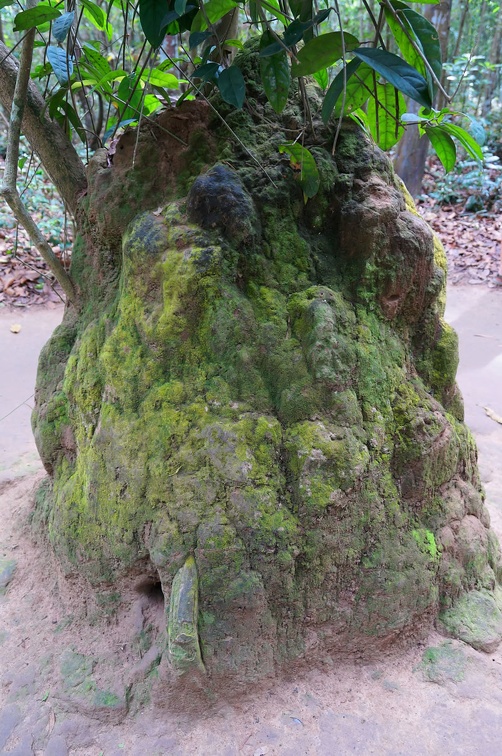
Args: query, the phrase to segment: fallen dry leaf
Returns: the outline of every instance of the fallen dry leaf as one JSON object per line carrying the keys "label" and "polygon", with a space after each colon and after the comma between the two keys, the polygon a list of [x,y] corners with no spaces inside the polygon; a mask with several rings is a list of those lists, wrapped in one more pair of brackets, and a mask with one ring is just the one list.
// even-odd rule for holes
{"label": "fallen dry leaf", "polygon": [[55,726],[56,720],[56,716],[53,710],[51,710],[49,716],[48,722],[46,728],[47,735],[51,734]]}
{"label": "fallen dry leaf", "polygon": [[495,421],[500,424],[502,424],[502,416],[499,415],[494,412],[491,408],[487,407],[482,407],[485,411],[486,415]]}

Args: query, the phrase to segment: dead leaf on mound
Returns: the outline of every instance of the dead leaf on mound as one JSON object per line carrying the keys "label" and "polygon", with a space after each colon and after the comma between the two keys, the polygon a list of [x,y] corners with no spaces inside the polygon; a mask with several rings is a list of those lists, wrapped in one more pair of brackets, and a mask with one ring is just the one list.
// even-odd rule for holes
{"label": "dead leaf on mound", "polygon": [[46,728],[47,735],[51,734],[55,726],[56,720],[56,716],[53,710],[51,710],[49,715],[49,719]]}
{"label": "dead leaf on mound", "polygon": [[10,331],[15,334],[19,333],[22,329],[22,328],[20,324],[12,324],[10,327]]}
{"label": "dead leaf on mound", "polygon": [[486,415],[495,421],[500,424],[502,424],[502,416],[499,415],[494,412],[491,408],[487,407],[482,407],[485,411]]}

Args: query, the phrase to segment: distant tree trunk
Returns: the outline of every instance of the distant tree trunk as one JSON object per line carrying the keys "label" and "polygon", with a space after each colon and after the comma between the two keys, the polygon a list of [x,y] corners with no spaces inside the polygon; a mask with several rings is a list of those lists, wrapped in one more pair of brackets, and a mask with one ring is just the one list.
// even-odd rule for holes
{"label": "distant tree trunk", "polygon": [[[484,88],[483,96],[482,115],[484,118],[490,113],[492,100],[494,95],[499,75],[498,69],[493,68],[490,72]],[[490,51],[489,62],[495,66],[501,62],[502,42],[502,12],[499,10],[494,34]]]}
{"label": "distant tree trunk", "polygon": [[[428,139],[419,135],[417,128],[408,128],[403,138],[399,143],[394,161],[394,169],[403,180],[411,194],[415,197],[420,193],[424,174],[428,148]],[[443,61],[447,59],[448,40],[451,12],[451,0],[443,0],[437,5],[428,5],[424,14],[428,19],[438,30]],[[419,107],[417,103],[409,102],[409,111],[416,113]],[[438,107],[443,107],[444,103],[441,94],[438,98]]]}
{"label": "distant tree trunk", "polygon": [[459,55],[462,38],[466,20],[468,15],[469,7],[469,0],[465,0],[460,21],[457,37],[452,55],[452,59],[454,59]]}

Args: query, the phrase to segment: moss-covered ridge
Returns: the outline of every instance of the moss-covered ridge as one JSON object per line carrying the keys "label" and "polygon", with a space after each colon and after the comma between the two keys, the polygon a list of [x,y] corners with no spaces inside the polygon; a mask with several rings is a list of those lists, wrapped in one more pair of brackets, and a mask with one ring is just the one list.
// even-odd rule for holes
{"label": "moss-covered ridge", "polygon": [[[407,204],[384,157],[351,128],[343,134],[336,157],[317,147],[323,185],[317,199],[305,205],[287,161],[271,150],[267,166],[274,183],[252,162],[210,164],[192,181],[186,197],[170,180],[123,229],[117,273],[88,291],[86,309],[59,329],[42,354],[34,422],[37,443],[53,483],[37,514],[47,521],[51,543],[67,566],[85,573],[94,584],[112,582],[145,561],[160,577],[168,608],[172,584],[183,593],[183,569],[198,589],[198,633],[203,665],[208,674],[249,681],[272,673],[276,665],[296,657],[382,645],[400,634],[419,630],[468,589],[493,590],[501,558],[482,503],[473,440],[463,424],[454,378],[457,357],[451,335],[442,324],[444,269],[433,235]],[[113,168],[99,168],[112,173],[86,201],[91,216],[104,201],[103,184],[114,185]],[[89,242],[89,259],[106,261],[112,234],[100,246],[96,234]],[[200,672],[202,663],[187,619],[191,656]],[[229,144],[215,142],[214,150],[229,157]],[[83,270],[84,246],[77,251],[76,270]],[[128,185],[119,169],[122,197]],[[216,136],[207,124],[208,142]]]}

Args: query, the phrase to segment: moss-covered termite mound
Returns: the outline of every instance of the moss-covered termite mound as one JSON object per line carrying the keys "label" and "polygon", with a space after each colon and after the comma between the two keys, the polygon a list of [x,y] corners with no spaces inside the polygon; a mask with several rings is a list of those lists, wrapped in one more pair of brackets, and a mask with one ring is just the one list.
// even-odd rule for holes
{"label": "moss-covered termite mound", "polygon": [[[253,84],[253,58],[249,58],[247,110],[220,109],[231,131],[203,103],[187,103],[119,140],[113,157],[101,151],[89,166],[89,190],[81,205],[80,232],[72,264],[84,305],[78,315],[70,309],[41,356],[34,416],[35,439],[51,480],[34,513],[66,569],[80,571],[98,588],[143,572],[160,580],[166,605],[163,668],[176,674],[246,683],[270,675],[290,660],[377,650],[400,638],[425,631],[440,615],[447,630],[460,633],[456,607],[491,605],[491,640],[499,638],[501,616],[496,599],[501,555],[483,503],[473,439],[463,423],[461,398],[455,384],[457,353],[455,333],[443,322],[445,262],[441,246],[404,196],[386,157],[353,126],[345,126],[332,156],[332,135],[318,127],[310,146],[322,179],[318,195],[306,203],[297,176],[277,147],[303,126],[301,109],[292,103],[281,117],[275,116]],[[480,600],[464,601],[473,590]]]}

